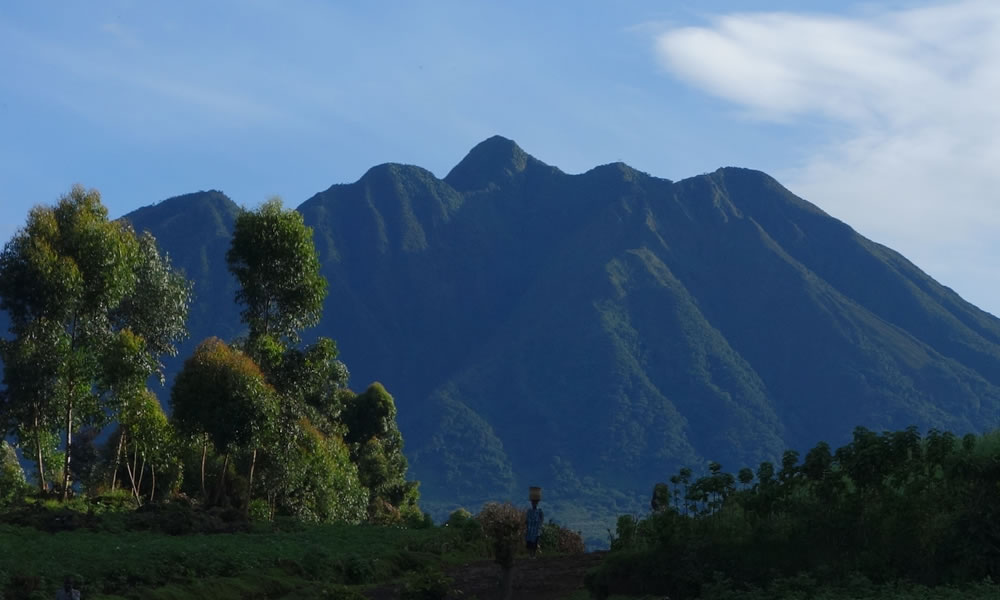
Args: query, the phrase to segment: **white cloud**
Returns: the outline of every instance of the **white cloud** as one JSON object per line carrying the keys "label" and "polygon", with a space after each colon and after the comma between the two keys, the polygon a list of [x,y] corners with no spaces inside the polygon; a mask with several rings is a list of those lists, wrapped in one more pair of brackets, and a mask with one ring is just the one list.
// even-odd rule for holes
{"label": "white cloud", "polygon": [[794,125],[805,119],[819,117],[836,124],[833,136],[778,176],[793,190],[878,241],[898,249],[941,281],[990,311],[1000,312],[1000,249],[994,241],[1000,216],[1000,2],[975,0],[853,17],[780,13],[727,15],[713,20],[708,26],[671,29],[656,37],[657,56],[668,71],[694,86],[743,108],[746,117]]}

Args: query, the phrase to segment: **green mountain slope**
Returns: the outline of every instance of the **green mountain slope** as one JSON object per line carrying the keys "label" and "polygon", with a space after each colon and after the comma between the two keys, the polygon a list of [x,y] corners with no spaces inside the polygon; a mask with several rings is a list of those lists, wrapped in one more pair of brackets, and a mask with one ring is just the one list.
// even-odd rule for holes
{"label": "green mountain slope", "polygon": [[[614,163],[574,176],[534,159],[511,141],[496,136],[478,145],[443,180],[416,166],[388,164],[374,167],[355,183],[330,187],[298,207],[314,232],[330,291],[322,323],[311,334],[335,337],[357,388],[379,379],[396,398],[408,456],[427,506],[440,510],[490,499],[521,498],[526,485],[542,485],[557,518],[578,523],[589,516],[641,509],[654,482],[665,480],[681,465],[699,466],[714,458],[731,470],[776,458],[785,447],[807,448],[820,439],[842,444],[857,424],[872,428],[937,427],[962,432],[993,428],[1000,418],[1000,321],[966,302],[897,253],[864,238],[760,172],[729,168],[674,183]],[[148,229],[196,283],[191,344],[213,334],[230,339],[240,331],[224,257],[236,207],[217,191],[173,198],[126,216],[139,229]]]}
{"label": "green mountain slope", "polygon": [[[915,424],[967,431],[995,426],[1000,408],[998,322],[929,278],[897,253],[871,242],[758,172],[728,168],[673,184],[614,164],[571,177],[530,157],[510,141],[494,137],[475,148],[442,182],[415,167],[379,166],[355,184],[334,187],[306,202],[301,209],[327,245],[367,249],[363,261],[327,253],[327,273],[344,293],[329,300],[341,313],[323,323],[324,332],[337,338],[357,378],[382,378],[401,398],[400,415],[414,469],[432,500],[470,504],[518,491],[533,481],[547,486],[554,495],[595,503],[623,501],[611,490],[625,490],[641,496],[678,466],[714,458],[734,467],[776,457],[784,447],[807,447],[819,439],[842,442],[856,424],[888,429]],[[365,218],[387,224],[377,230],[352,215],[363,207]]]}

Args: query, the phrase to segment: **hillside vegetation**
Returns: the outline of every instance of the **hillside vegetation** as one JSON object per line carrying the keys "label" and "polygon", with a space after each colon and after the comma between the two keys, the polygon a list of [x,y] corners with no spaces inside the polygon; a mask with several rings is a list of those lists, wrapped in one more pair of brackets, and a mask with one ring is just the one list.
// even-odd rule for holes
{"label": "hillside vegetation", "polygon": [[[650,515],[642,519],[627,514],[619,517],[610,557],[588,577],[588,587],[598,599],[613,593],[668,594],[676,598],[741,599],[796,597],[973,597],[998,592],[994,579],[1000,571],[1000,495],[996,494],[1000,471],[1000,433],[959,437],[932,429],[923,438],[915,428],[880,434],[858,427],[851,442],[835,450],[822,441],[800,458],[798,452],[786,450],[779,465],[764,461],[755,471],[745,467],[733,475],[714,462],[706,475],[697,478],[686,468],[653,488]],[[933,594],[920,586],[936,587]]]}

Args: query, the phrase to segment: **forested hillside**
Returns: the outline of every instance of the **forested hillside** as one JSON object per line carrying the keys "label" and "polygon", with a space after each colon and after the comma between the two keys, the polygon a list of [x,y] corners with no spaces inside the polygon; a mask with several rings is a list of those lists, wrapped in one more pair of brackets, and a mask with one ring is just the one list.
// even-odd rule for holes
{"label": "forested hillside", "polygon": [[[542,485],[563,516],[582,506],[596,514],[631,509],[664,474],[714,458],[733,469],[777,458],[786,447],[805,449],[821,438],[838,445],[857,424],[876,430],[936,427],[961,433],[993,428],[1000,418],[1000,321],[966,302],[892,250],[866,239],[758,171],[730,168],[672,183],[615,163],[571,176],[530,156],[511,141],[496,136],[478,145],[443,180],[416,166],[389,164],[374,167],[355,183],[330,187],[298,207],[314,234],[322,271],[330,286],[321,324],[304,335],[334,337],[358,390],[378,379],[395,395],[413,478],[420,479],[423,504],[437,510],[507,497],[520,498],[527,484]],[[237,206],[219,192],[204,192],[171,199],[126,215],[137,229],[147,229],[195,283],[189,344],[215,334],[228,340],[239,333],[239,318],[224,255]]]}

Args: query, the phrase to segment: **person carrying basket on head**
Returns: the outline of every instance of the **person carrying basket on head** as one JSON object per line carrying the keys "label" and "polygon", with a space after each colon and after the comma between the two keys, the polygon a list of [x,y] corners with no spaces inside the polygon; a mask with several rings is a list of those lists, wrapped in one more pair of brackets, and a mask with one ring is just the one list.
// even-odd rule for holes
{"label": "person carrying basket on head", "polygon": [[525,512],[525,533],[526,547],[531,557],[535,557],[538,550],[538,544],[541,533],[544,520],[544,514],[542,510],[537,507],[541,499],[541,487],[529,487],[529,497],[532,507]]}

